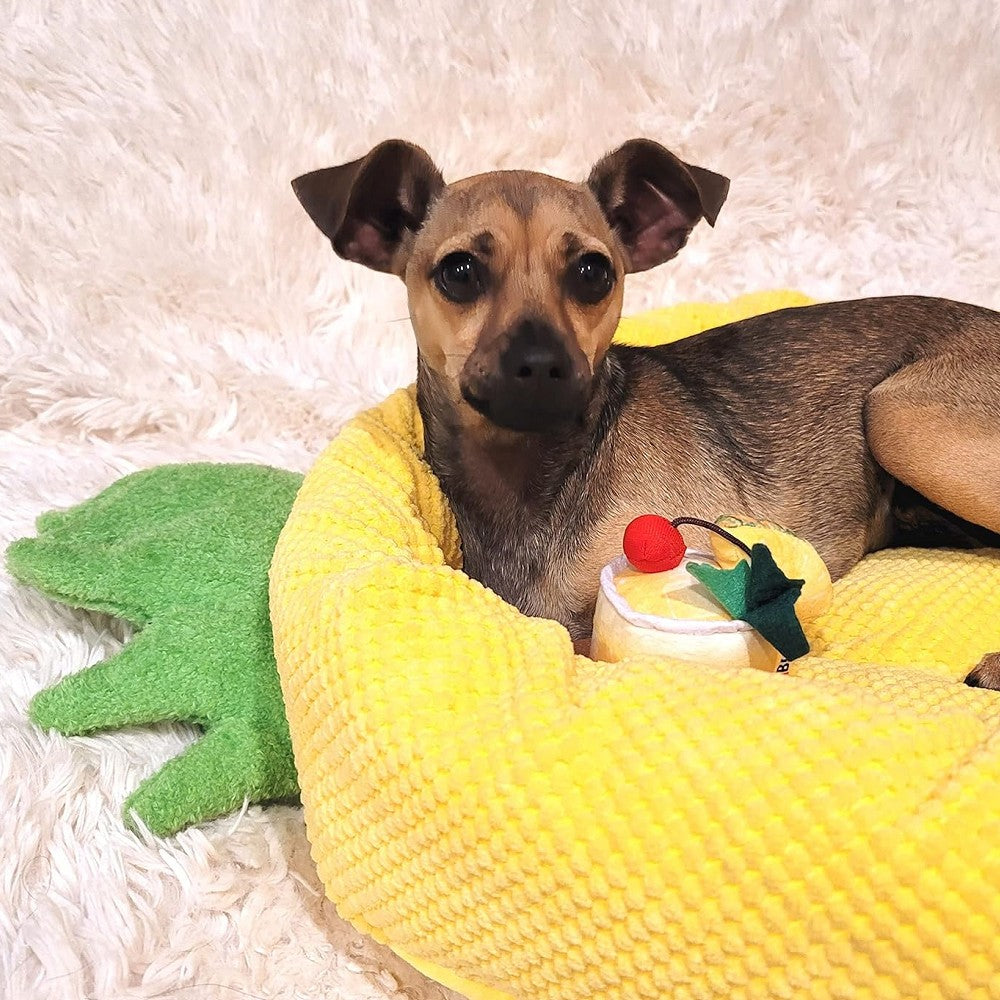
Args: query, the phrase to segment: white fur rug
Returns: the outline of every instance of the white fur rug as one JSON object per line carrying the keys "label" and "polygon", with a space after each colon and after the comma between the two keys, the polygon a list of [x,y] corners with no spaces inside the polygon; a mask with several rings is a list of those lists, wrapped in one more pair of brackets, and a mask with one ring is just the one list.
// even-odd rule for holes
{"label": "white fur rug", "polygon": [[[130,470],[176,460],[255,460],[303,470],[344,419],[412,378],[414,359],[401,284],[338,262],[299,208],[287,184],[298,172],[358,156],[382,137],[402,136],[425,144],[450,178],[488,168],[523,166],[579,177],[612,144],[643,133],[734,179],[717,230],[702,229],[677,261],[633,281],[627,308],[789,285],[823,297],[899,292],[939,293],[1000,308],[1000,9],[994,0],[935,0],[879,4],[761,0],[539,0],[533,3],[429,0],[166,2],[6,0],[0,26],[0,544],[30,532],[37,513],[83,500]],[[108,619],[61,608],[0,578],[0,996],[12,998],[433,998],[444,992],[341,922],[321,896],[296,808],[254,809],[164,842],[140,841],[121,828],[118,809],[127,791],[191,738],[181,726],[69,740],[37,732],[24,718],[31,694],[120,647],[122,628]]]}

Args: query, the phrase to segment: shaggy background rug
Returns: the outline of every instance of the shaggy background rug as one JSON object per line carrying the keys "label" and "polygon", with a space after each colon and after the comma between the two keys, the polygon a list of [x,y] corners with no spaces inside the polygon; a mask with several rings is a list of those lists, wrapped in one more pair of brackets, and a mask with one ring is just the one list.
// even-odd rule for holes
{"label": "shaggy background rug", "polygon": [[[414,357],[401,283],[339,263],[297,205],[287,183],[298,172],[355,157],[381,138],[401,135],[426,145],[450,178],[488,168],[525,166],[579,178],[602,151],[633,135],[648,134],[735,181],[717,230],[701,229],[677,262],[632,280],[627,309],[787,285],[821,297],[901,292],[939,293],[1000,308],[1000,15],[995,0],[881,4],[756,0],[621,0],[269,3],[6,0],[0,24],[0,543],[28,533],[38,512],[84,499],[131,470],[176,460],[256,460],[302,470],[347,417],[413,377]],[[13,998],[442,997],[443,991],[340,922],[320,892],[296,808],[254,809],[164,842],[137,839],[122,829],[118,811],[126,792],[192,737],[176,726],[71,740],[39,733],[24,718],[33,692],[119,648],[123,631],[110,619],[65,610],[1,578],[0,583],[0,995]]]}

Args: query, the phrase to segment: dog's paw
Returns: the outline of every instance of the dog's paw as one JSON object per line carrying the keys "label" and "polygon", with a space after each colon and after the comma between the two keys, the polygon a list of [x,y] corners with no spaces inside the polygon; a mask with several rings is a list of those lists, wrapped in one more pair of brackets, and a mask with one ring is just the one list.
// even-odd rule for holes
{"label": "dog's paw", "polygon": [[972,687],[1000,690],[1000,653],[987,654],[965,679],[965,684]]}

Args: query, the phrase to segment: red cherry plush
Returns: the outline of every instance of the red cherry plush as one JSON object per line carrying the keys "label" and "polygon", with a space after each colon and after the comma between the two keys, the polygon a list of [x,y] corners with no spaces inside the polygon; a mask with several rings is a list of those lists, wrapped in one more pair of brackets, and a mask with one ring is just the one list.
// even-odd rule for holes
{"label": "red cherry plush", "polygon": [[683,538],[677,528],[666,518],[652,513],[636,517],[626,528],[623,540],[623,551],[631,565],[642,572],[649,573],[661,572],[676,568],[682,561],[686,548]]}

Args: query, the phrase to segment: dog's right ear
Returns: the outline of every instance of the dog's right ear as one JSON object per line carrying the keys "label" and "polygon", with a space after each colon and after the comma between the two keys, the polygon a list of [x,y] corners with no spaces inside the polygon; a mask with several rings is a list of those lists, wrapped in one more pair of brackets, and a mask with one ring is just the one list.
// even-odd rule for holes
{"label": "dog's right ear", "polygon": [[295,194],[316,225],[330,240],[336,253],[343,258],[385,272],[403,275],[414,235],[422,226],[429,207],[444,187],[442,175],[426,152],[418,146],[399,140],[390,140],[377,145],[363,158],[338,166],[318,170],[296,178],[292,183]]}

